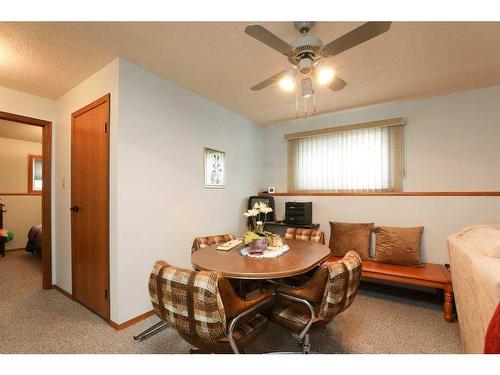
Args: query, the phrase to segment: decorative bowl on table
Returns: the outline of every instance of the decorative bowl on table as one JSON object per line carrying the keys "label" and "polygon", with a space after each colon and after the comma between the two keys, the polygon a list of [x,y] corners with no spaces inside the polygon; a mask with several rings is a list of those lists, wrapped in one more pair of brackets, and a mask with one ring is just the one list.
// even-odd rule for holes
{"label": "decorative bowl on table", "polygon": [[266,249],[268,245],[268,243],[266,237],[260,237],[260,238],[253,240],[249,245],[251,254],[262,254]]}

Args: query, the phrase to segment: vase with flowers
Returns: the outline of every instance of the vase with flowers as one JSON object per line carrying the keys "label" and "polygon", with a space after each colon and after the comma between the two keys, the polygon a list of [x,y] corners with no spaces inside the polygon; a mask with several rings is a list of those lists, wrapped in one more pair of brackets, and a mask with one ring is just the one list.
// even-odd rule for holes
{"label": "vase with flowers", "polygon": [[244,244],[250,246],[250,253],[255,254],[263,253],[269,244],[272,244],[275,240],[276,235],[270,232],[264,230],[267,219],[267,215],[273,211],[271,207],[267,206],[267,204],[263,202],[258,202],[250,209],[244,213],[244,216],[252,219],[252,230],[247,231],[244,235]]}

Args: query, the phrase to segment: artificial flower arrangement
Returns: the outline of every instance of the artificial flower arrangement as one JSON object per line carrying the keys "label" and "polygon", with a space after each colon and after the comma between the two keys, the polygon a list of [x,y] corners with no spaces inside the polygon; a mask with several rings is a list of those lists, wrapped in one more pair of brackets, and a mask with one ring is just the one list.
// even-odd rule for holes
{"label": "artificial flower arrangement", "polygon": [[252,226],[253,230],[244,233],[244,245],[250,245],[250,252],[254,254],[257,253],[262,253],[268,246],[273,247],[281,247],[283,244],[281,238],[277,235],[265,230],[264,229],[267,219],[267,215],[273,211],[271,207],[267,206],[267,204],[263,202],[258,202],[254,206],[242,215],[252,219]]}

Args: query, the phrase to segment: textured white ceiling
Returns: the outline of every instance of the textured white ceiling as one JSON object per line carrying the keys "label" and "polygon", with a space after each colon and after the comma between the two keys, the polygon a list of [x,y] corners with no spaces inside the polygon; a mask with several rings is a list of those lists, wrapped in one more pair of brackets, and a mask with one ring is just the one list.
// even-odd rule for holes
{"label": "textured white ceiling", "polygon": [[42,128],[37,126],[30,125],[14,122],[3,120],[0,119],[0,138],[4,138],[20,140],[39,143],[42,143]]}
{"label": "textured white ceiling", "polygon": [[[285,57],[245,34],[244,29],[248,23],[232,22],[214,22],[92,23],[0,23],[0,85],[45,97],[55,99],[118,56],[128,59],[138,65],[259,123],[268,123],[293,118],[295,114],[295,95],[282,92],[276,85],[259,92],[251,92],[248,88],[289,66]],[[322,87],[317,89],[317,108],[320,113],[366,105],[421,96],[437,95],[500,84],[500,23],[453,23],[395,22],[387,33],[330,59],[326,60],[348,84],[345,89],[334,93]],[[327,43],[361,24],[360,22],[318,22],[310,32]],[[284,40],[291,41],[299,36],[292,22],[261,23]]]}

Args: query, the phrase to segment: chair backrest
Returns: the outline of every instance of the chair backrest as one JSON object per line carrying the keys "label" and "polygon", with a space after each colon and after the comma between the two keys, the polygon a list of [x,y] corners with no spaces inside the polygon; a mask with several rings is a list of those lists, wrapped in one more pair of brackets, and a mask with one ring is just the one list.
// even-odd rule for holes
{"label": "chair backrest", "polygon": [[223,235],[218,235],[202,237],[196,237],[193,242],[191,253],[193,253],[198,250],[202,248],[217,244],[224,243],[235,239],[235,236],[231,234],[221,234]]}
{"label": "chair backrest", "polygon": [[354,251],[349,251],[342,259],[335,262],[326,262],[321,267],[327,267],[329,275],[327,280],[319,313],[317,318],[328,321],[349,307],[352,303],[356,295],[360,283],[362,267],[361,259],[358,253]]}
{"label": "chair backrest", "polygon": [[154,310],[160,318],[179,331],[213,341],[217,341],[226,335],[226,317],[224,307],[219,290],[219,280],[223,277],[217,272],[193,271],[175,267],[163,261],[157,261],[154,266],[149,279],[149,291]]}
{"label": "chair backrest", "polygon": [[319,230],[308,229],[298,228],[286,228],[284,235],[284,239],[294,239],[308,241],[318,243],[325,244],[325,236],[323,231]]}

